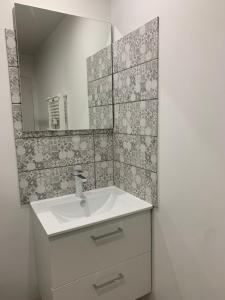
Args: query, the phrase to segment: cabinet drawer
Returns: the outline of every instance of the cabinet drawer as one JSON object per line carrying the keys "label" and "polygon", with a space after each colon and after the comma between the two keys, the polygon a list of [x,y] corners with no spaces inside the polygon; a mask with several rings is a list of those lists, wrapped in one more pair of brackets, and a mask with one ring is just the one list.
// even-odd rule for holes
{"label": "cabinet drawer", "polygon": [[82,279],[52,291],[53,300],[124,300],[135,300],[149,293],[151,289],[151,281],[150,253],[147,253],[110,268],[83,278]]}
{"label": "cabinet drawer", "polygon": [[50,252],[52,280],[51,287],[55,288],[76,280],[81,277],[86,276],[91,273],[97,272],[136,256],[150,251],[151,236],[150,221],[150,212],[149,211],[125,217],[102,224],[92,226],[85,230],[74,232],[54,238],[50,242]]}

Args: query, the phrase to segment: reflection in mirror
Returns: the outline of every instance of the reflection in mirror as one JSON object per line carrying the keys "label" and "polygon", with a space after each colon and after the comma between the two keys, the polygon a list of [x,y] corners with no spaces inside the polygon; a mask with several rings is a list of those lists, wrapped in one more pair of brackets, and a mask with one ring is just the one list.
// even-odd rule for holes
{"label": "reflection in mirror", "polygon": [[112,128],[112,75],[111,52],[111,27],[110,23],[65,14],[19,4],[15,4],[15,13],[20,69],[20,80],[22,101],[23,123],[23,130],[27,131],[42,130],[71,130]]}

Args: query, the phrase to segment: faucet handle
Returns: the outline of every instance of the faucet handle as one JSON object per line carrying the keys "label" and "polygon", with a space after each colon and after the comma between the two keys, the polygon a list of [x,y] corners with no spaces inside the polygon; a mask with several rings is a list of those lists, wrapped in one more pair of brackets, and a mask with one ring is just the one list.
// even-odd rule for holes
{"label": "faucet handle", "polygon": [[73,173],[74,176],[78,176],[83,174],[83,171],[81,170],[74,170]]}
{"label": "faucet handle", "polygon": [[74,175],[78,177],[76,178],[80,178],[78,179],[83,183],[87,182],[87,178],[84,176],[80,174],[78,175]]}
{"label": "faucet handle", "polygon": [[73,175],[76,176],[84,174],[83,173],[82,168],[81,170],[81,166],[75,166],[73,171]]}

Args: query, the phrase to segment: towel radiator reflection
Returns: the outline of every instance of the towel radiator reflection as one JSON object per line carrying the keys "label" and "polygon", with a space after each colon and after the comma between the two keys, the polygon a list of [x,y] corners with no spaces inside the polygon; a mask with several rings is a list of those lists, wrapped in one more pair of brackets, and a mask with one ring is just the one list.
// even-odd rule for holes
{"label": "towel radiator reflection", "polygon": [[56,96],[47,98],[46,100],[48,104],[49,127],[49,130],[68,130],[68,121],[67,102],[67,95],[61,96],[62,95],[58,95]]}

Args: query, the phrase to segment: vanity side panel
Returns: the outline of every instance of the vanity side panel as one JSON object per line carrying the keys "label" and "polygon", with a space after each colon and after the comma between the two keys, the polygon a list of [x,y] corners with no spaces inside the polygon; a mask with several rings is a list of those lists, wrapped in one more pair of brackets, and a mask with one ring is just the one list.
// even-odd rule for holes
{"label": "vanity side panel", "polygon": [[37,271],[38,283],[39,291],[42,300],[52,300],[51,285],[51,274],[50,257],[50,253],[49,240],[44,230],[36,216],[32,211],[33,219],[33,224],[35,239],[35,246],[36,244],[35,251],[36,259]]}
{"label": "vanity side panel", "polygon": [[[51,252],[50,256],[52,269],[52,288],[56,288],[79,278],[123,262],[124,261],[131,258],[145,253],[151,251],[151,216],[150,211],[143,212],[121,218],[90,227],[84,230],[76,231],[51,238],[50,242],[51,248]],[[102,239],[97,243],[93,240],[93,237],[98,237],[109,233],[116,232],[121,229],[123,231],[108,238]]]}

